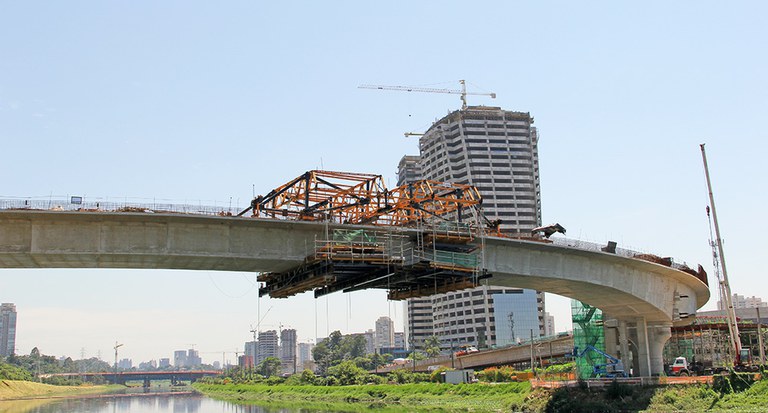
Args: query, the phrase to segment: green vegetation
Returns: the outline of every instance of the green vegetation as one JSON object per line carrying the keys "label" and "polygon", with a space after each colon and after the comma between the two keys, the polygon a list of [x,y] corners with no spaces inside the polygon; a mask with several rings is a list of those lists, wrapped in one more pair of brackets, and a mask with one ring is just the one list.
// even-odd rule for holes
{"label": "green vegetation", "polygon": [[[41,354],[37,348],[33,348],[29,355],[12,355],[7,357],[4,362],[0,361],[0,379],[19,380],[33,380],[34,375],[41,374],[66,373],[111,371],[111,369],[108,363],[94,358],[74,361],[70,358],[59,360],[55,357]],[[75,378],[67,379],[60,377],[47,378],[43,380],[44,383],[56,385],[72,385],[76,386],[82,384],[81,380]],[[103,379],[102,381],[94,384],[103,384]]]}
{"label": "green vegetation", "polygon": [[30,372],[20,367],[10,364],[0,363],[0,380],[31,381],[33,377]]}
{"label": "green vegetation", "polygon": [[197,390],[211,397],[243,403],[301,403],[302,407],[317,408],[318,404],[325,405],[329,403],[344,404],[343,410],[347,411],[356,406],[360,408],[379,407],[390,407],[410,411],[429,408],[433,409],[438,408],[450,411],[507,411],[514,406],[522,405],[530,391],[530,385],[526,383],[512,383],[495,385],[483,384],[452,385],[448,384],[422,383],[395,385],[362,385],[340,386],[283,385],[275,386],[259,384],[218,385],[212,384],[197,383],[192,386]]}
{"label": "green vegetation", "polygon": [[[768,403],[768,380],[755,380],[755,374],[737,374],[716,377],[713,384],[645,386],[635,386],[613,382],[602,388],[589,388],[584,381],[575,387],[552,389],[532,389],[528,381],[514,382],[529,372],[518,372],[508,367],[490,368],[476,373],[482,383],[455,385],[438,383],[441,374],[448,369],[442,368],[428,374],[402,369],[389,374],[386,378],[372,375],[348,359],[330,368],[326,377],[317,376],[309,370],[285,379],[277,377],[236,380],[232,377],[205,379],[193,385],[195,389],[212,397],[247,404],[294,406],[315,409],[354,411],[375,407],[384,409],[416,411],[427,410],[489,412],[493,411],[560,412],[647,412],[764,411]],[[554,376],[572,372],[576,368],[572,362],[561,366],[552,366],[545,371]]]}
{"label": "green vegetation", "polygon": [[388,355],[372,354],[366,355],[366,342],[365,337],[361,335],[349,336],[343,336],[338,330],[331,333],[328,338],[322,341],[312,349],[313,357],[319,368],[320,373],[324,374],[328,369],[344,361],[352,361],[359,367],[366,370],[373,370],[391,361],[392,357]]}

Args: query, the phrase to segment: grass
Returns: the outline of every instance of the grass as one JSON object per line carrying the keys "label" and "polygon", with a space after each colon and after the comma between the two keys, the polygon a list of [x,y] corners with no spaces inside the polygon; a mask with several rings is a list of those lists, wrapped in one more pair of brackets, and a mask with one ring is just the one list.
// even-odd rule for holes
{"label": "grass", "polygon": [[21,399],[38,398],[43,398],[57,396],[63,396],[87,394],[103,393],[108,391],[110,387],[106,386],[56,386],[27,381],[5,380],[0,380],[0,401]]}
{"label": "grass", "polygon": [[308,402],[314,408],[318,408],[317,404],[326,405],[331,403],[336,409],[342,405],[344,410],[357,409],[363,410],[372,407],[383,409],[389,408],[400,411],[404,409],[411,411],[451,411],[486,412],[509,411],[513,405],[521,405],[530,391],[530,385],[526,383],[508,383],[491,385],[479,384],[456,385],[428,383],[388,385],[334,386],[293,386],[285,385],[271,386],[262,384],[242,385],[218,385],[194,384],[195,389],[211,397],[241,403],[268,404],[298,404],[307,408]]}
{"label": "grass", "polygon": [[195,389],[211,397],[237,403],[337,411],[364,411],[373,407],[382,412],[406,411],[431,412],[482,412],[515,411],[555,413],[560,412],[744,412],[764,412],[768,403],[768,380],[757,381],[744,391],[721,393],[708,385],[632,386],[615,383],[604,388],[579,387],[555,389],[531,389],[528,382],[514,383],[450,385],[433,383],[344,386],[300,386],[255,384],[249,385],[218,385],[194,384]]}

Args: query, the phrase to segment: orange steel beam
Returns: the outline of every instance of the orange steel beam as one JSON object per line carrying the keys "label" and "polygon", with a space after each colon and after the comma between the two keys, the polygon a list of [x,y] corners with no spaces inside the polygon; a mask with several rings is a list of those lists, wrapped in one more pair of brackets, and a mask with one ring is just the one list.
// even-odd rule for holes
{"label": "orange steel beam", "polygon": [[463,210],[477,206],[481,203],[480,193],[473,186],[424,180],[401,186],[389,191],[386,187],[381,176],[369,174],[313,170],[307,172],[287,183],[275,189],[265,196],[256,197],[249,208],[241,212],[239,216],[244,214],[250,210],[254,216],[303,220],[329,220],[341,223],[406,226],[421,220],[428,220],[433,217],[441,218],[455,212],[460,219]]}

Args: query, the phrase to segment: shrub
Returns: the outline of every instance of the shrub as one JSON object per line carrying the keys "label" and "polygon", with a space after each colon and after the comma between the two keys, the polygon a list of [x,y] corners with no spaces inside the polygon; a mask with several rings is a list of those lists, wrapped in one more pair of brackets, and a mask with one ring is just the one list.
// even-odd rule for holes
{"label": "shrub", "polygon": [[511,367],[507,366],[500,367],[494,367],[488,368],[478,373],[477,376],[479,380],[487,382],[509,382],[516,381],[516,373]]}
{"label": "shrub", "polygon": [[18,380],[31,381],[33,378],[30,372],[22,368],[13,365],[0,362],[0,379],[9,380]]}
{"label": "shrub", "polygon": [[414,383],[426,382],[430,381],[430,375],[426,373],[415,373],[411,371],[404,369],[399,369],[392,372],[387,376],[388,380],[399,384]]}

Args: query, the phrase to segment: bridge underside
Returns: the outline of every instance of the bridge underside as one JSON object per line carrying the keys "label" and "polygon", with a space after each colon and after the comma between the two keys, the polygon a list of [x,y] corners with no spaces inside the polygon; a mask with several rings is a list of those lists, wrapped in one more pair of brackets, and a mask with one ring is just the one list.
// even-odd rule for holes
{"label": "bridge underside", "polygon": [[[662,372],[661,361],[655,359],[673,322],[685,322],[684,316],[691,316],[709,300],[709,290],[702,281],[684,272],[660,265],[607,253],[582,250],[540,243],[486,237],[482,250],[468,239],[452,240],[448,230],[445,237],[420,238],[416,230],[386,231],[361,249],[349,231],[381,232],[381,228],[325,225],[314,223],[231,217],[192,216],[165,214],[28,211],[0,211],[0,268],[124,268],[206,270],[259,272],[270,296],[287,296],[301,291],[318,290],[318,295],[368,288],[385,288],[394,293],[393,298],[404,298],[424,293],[475,285],[490,274],[489,284],[540,290],[578,299],[601,309],[609,316],[625,320],[643,342],[636,346],[650,362],[640,371],[650,374]],[[332,237],[329,230],[342,229],[348,233]],[[371,245],[388,246],[385,251],[370,249]]]}

